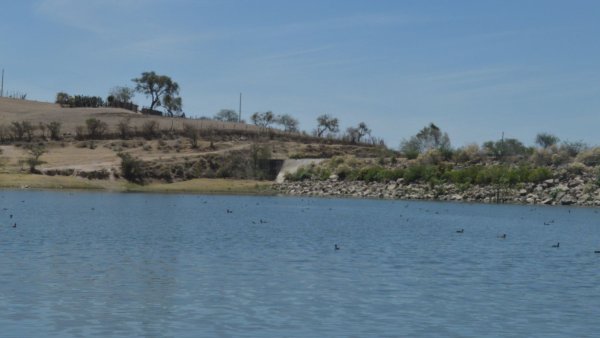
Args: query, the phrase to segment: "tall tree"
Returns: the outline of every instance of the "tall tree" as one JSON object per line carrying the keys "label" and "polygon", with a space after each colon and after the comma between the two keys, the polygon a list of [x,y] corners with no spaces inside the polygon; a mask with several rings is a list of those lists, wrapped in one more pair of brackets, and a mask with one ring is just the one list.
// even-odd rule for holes
{"label": "tall tree", "polygon": [[266,111],[268,112],[261,113],[257,112],[252,115],[251,114],[251,119],[254,124],[261,127],[268,128],[274,121],[275,116],[274,115],[271,111]]}
{"label": "tall tree", "polygon": [[351,127],[347,128],[347,133],[349,138],[352,143],[360,143],[361,139],[365,136],[370,135],[371,131],[364,122],[360,122],[357,128]]}
{"label": "tall tree", "polygon": [[170,117],[176,116],[185,117],[185,115],[182,110],[182,101],[181,97],[175,97],[170,95],[166,95],[163,99],[163,105],[165,108],[167,115],[172,116]]}
{"label": "tall tree", "polygon": [[544,148],[547,148],[557,144],[560,140],[558,137],[552,134],[548,133],[538,133],[534,142]]}
{"label": "tall tree", "polygon": [[329,131],[331,133],[337,133],[339,130],[339,120],[336,118],[334,118],[327,114],[324,114],[318,117],[317,118],[318,125],[317,128],[317,137],[321,137],[325,131]]}
{"label": "tall tree", "polygon": [[155,107],[166,106],[167,110],[176,111],[177,103],[179,103],[179,109],[181,106],[181,100],[178,96],[179,92],[179,85],[169,77],[164,75],[158,75],[154,71],[142,73],[141,77],[132,79],[132,80],[136,85],[135,90],[151,98],[151,104],[149,108],[153,110]]}
{"label": "tall tree", "polygon": [[408,140],[404,140],[401,144],[401,151],[410,158],[416,157],[419,154],[427,152],[428,150],[435,149],[439,150],[445,153],[450,151],[451,149],[450,139],[447,133],[440,131],[442,130],[433,123],[432,123],[422,129]]}
{"label": "tall tree", "polygon": [[298,120],[292,117],[291,115],[287,114],[282,114],[284,115],[280,115],[275,118],[275,123],[280,125],[283,126],[285,132],[294,132],[298,131],[298,124],[299,124]]}

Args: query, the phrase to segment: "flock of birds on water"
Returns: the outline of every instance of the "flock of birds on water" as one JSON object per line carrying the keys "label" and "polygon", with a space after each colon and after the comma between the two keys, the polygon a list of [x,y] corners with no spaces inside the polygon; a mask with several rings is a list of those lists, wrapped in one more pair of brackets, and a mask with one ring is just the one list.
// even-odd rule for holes
{"label": "flock of birds on water", "polygon": [[[14,220],[14,215],[9,213],[9,218],[12,228],[17,228],[17,224]],[[502,239],[507,239],[507,234],[503,233],[502,235],[498,235],[497,238]],[[462,228],[455,231],[458,234],[464,234],[465,230],[466,229]],[[341,250],[341,247],[335,242],[334,247],[335,251]],[[552,224],[556,221],[552,220],[547,222],[542,223],[547,226]],[[554,248],[560,248],[560,241],[550,247]],[[260,224],[264,224],[269,223],[261,218],[258,222]],[[227,208],[226,211],[227,214],[233,214],[233,210]],[[593,253],[600,254],[600,250],[595,250]],[[8,211],[8,208],[5,207],[1,209],[4,211]],[[257,221],[252,221],[252,224],[257,224]],[[440,214],[437,210],[434,214]],[[91,210],[96,210],[92,206]],[[300,211],[305,212],[305,208]],[[22,200],[20,201],[23,203],[26,201]],[[206,204],[207,202],[205,201],[202,203]],[[329,208],[330,212],[333,208]],[[567,212],[571,213],[571,209]],[[599,213],[596,209],[595,213]],[[405,207],[406,208],[408,207],[408,203]],[[418,208],[421,210],[423,208]],[[259,205],[259,203],[256,204]],[[429,212],[429,210],[426,211]]]}

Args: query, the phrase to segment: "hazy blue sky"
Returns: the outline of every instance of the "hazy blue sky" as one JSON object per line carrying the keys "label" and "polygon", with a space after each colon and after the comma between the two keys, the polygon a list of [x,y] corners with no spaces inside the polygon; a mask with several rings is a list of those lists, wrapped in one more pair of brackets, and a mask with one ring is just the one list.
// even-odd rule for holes
{"label": "hazy blue sky", "polygon": [[[5,90],[25,92],[33,100],[52,101],[57,92],[106,96],[111,86],[132,85],[131,80],[142,72],[151,70],[170,76],[180,84],[185,113],[192,116],[212,116],[221,108],[237,109],[239,92],[244,92],[243,115],[270,110],[277,114],[287,113],[299,118],[302,130],[313,130],[318,114],[328,113],[339,118],[343,129],[364,121],[393,148],[431,121],[449,133],[454,146],[500,138],[501,132],[532,145],[536,133],[543,131],[554,133],[563,139],[600,144],[600,1],[532,1],[524,0],[506,1],[296,0],[52,0],[24,1],[3,1],[0,7],[0,67],[6,69]],[[136,96],[137,104],[146,105],[150,102],[142,96]]]}

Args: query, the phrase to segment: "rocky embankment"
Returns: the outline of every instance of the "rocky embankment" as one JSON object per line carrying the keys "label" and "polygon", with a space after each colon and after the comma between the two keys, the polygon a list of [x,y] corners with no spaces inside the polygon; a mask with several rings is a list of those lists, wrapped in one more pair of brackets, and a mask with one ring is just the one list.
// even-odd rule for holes
{"label": "rocky embankment", "polygon": [[282,194],[310,196],[349,197],[418,200],[457,201],[487,203],[541,204],[546,205],[563,205],[600,206],[600,188],[594,175],[562,175],[568,177],[549,179],[537,184],[533,183],[528,183],[510,187],[497,185],[479,186],[475,185],[463,186],[448,183],[433,185],[422,183],[405,183],[403,179],[386,183],[354,181],[338,181],[335,176],[326,181],[318,181],[310,180],[298,182],[285,182],[273,185],[275,190]]}

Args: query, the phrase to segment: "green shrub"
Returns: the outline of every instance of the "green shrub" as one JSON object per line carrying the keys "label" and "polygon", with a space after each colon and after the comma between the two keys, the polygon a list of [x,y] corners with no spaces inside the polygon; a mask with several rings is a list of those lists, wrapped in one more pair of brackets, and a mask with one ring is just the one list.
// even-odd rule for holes
{"label": "green shrub", "polygon": [[129,181],[135,183],[140,184],[144,184],[144,173],[143,162],[127,153],[119,153],[118,155],[121,159],[121,173],[124,178]]}

